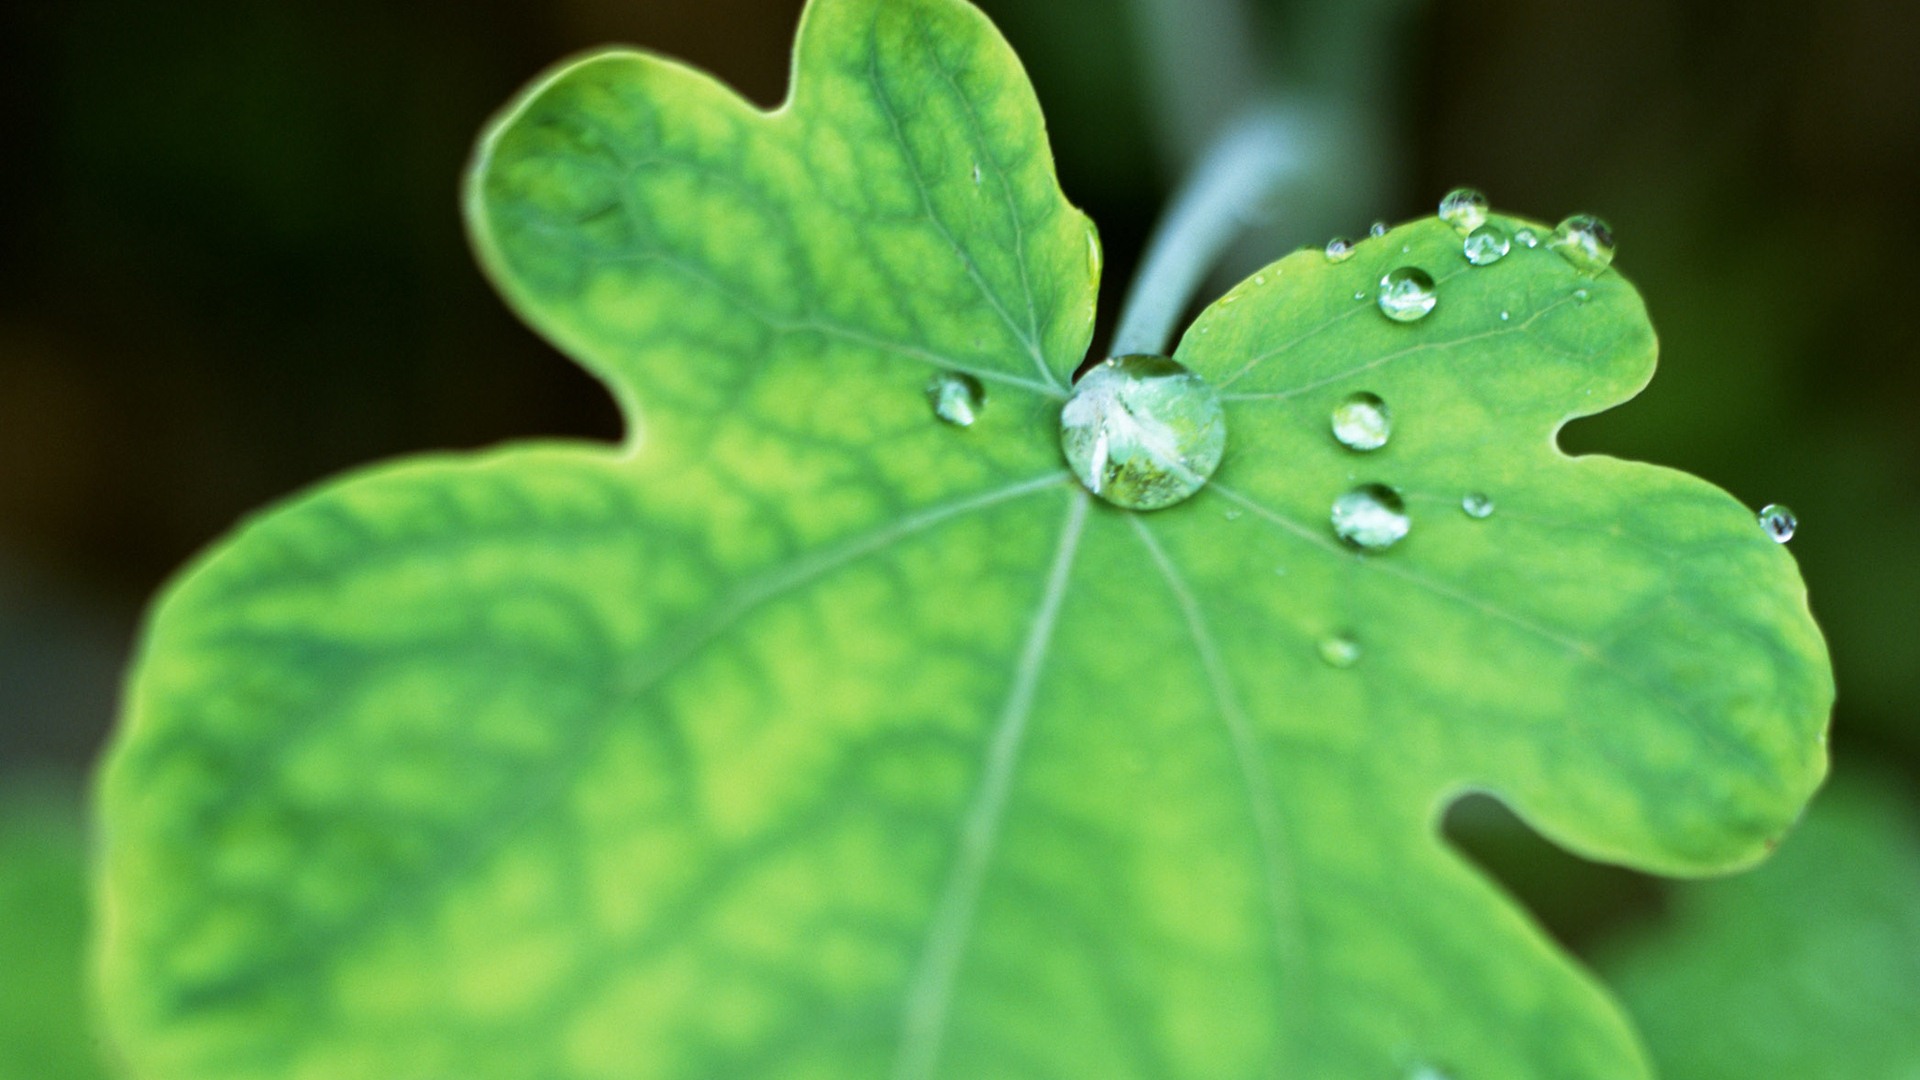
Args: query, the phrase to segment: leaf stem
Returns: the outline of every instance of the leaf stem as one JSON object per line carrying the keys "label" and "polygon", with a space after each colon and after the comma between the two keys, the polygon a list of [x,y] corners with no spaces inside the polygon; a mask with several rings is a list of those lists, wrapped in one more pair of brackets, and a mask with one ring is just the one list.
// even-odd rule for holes
{"label": "leaf stem", "polygon": [[1261,218],[1281,187],[1301,175],[1313,156],[1302,137],[1304,127],[1295,111],[1271,102],[1251,109],[1226,128],[1183,183],[1157,227],[1126,298],[1111,349],[1112,355],[1165,354],[1177,322],[1205,279],[1248,226]]}

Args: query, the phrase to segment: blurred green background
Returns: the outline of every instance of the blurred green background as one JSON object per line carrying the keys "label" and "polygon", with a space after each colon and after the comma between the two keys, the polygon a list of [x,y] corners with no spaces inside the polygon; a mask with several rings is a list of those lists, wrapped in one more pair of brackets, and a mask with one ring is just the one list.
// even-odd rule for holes
{"label": "blurred green background", "polygon": [[[471,263],[455,195],[462,163],[483,120],[536,72],[564,54],[608,42],[638,43],[709,68],[763,104],[780,98],[799,0],[490,0],[452,6],[390,0],[83,0],[0,9],[0,613],[0,774],[81,775],[110,727],[119,675],[143,605],[170,570],[248,511],[337,470],[394,454],[544,434],[613,438],[618,422],[607,395],[508,316]],[[1349,197],[1276,208],[1262,256],[1429,211],[1448,186],[1480,186],[1503,209],[1550,220],[1583,209],[1610,219],[1663,338],[1662,375],[1633,405],[1567,429],[1567,446],[1657,461],[1704,475],[1753,505],[1785,501],[1801,513],[1797,553],[1831,643],[1841,689],[1833,743],[1840,773],[1867,768],[1911,807],[1920,767],[1920,315],[1914,253],[1920,249],[1920,7],[1909,0],[1621,0],[1603,5],[1565,0],[1269,0],[1255,9],[1241,77],[1342,102],[1363,134],[1332,179]],[[1140,21],[1125,0],[983,0],[1028,64],[1050,119],[1064,187],[1100,224],[1109,256],[1104,308],[1109,322],[1172,177],[1242,88],[1230,64],[1207,64],[1204,18]],[[1583,949],[1615,925],[1661,909],[1662,886],[1552,854],[1491,805],[1465,805],[1452,830],[1526,897],[1560,937]]]}

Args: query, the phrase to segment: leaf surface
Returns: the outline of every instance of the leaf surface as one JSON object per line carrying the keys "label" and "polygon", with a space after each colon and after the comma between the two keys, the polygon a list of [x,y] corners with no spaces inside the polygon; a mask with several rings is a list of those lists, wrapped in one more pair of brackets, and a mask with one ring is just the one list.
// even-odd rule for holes
{"label": "leaf surface", "polygon": [[[1831,677],[1792,562],[1724,492],[1662,469],[1557,453],[1557,424],[1627,398],[1652,374],[1653,337],[1637,297],[1614,273],[1589,282],[1544,248],[1469,274],[1452,231],[1432,221],[1402,227],[1341,265],[1292,255],[1213,307],[1179,353],[1228,392],[1229,457],[1210,488],[1177,508],[1137,516],[1094,502],[1063,470],[1056,433],[1065,384],[1090,340],[1100,249],[1055,182],[1040,114],[1017,62],[984,18],[959,0],[814,0],[801,29],[791,102],[763,115],[698,73],[643,54],[603,53],[561,67],[510,108],[481,144],[468,209],[482,261],[525,319],[611,386],[633,425],[624,448],[549,443],[398,463],[324,486],[247,525],[179,579],[154,611],[105,783],[108,1006],[117,1036],[143,1077],[940,1078],[1379,1076],[1438,1066],[1461,1076],[1637,1076],[1638,1054],[1618,1012],[1517,910],[1437,839],[1438,811],[1459,791],[1485,787],[1575,850],[1676,873],[1722,869],[1756,859],[1818,782]],[[1330,500],[1359,480],[1394,483],[1413,500],[1414,535],[1376,556],[1347,552],[1326,526]],[[1355,388],[1383,394],[1403,420],[1388,448],[1361,459],[1327,434],[1330,404]],[[1404,326],[1351,297],[1402,258],[1443,278],[1437,313]],[[936,422],[924,387],[941,370],[971,372],[989,395],[972,427]],[[1326,636],[1351,633],[1363,656],[1344,670],[1319,659]],[[1458,512],[1469,487],[1500,502],[1486,522]]]}
{"label": "leaf surface", "polygon": [[84,987],[87,930],[86,859],[77,786],[34,774],[0,774],[0,1080],[90,1080],[108,1075],[98,1059]]}
{"label": "leaf surface", "polygon": [[1817,1080],[1903,1080],[1920,1074],[1920,940],[1920,819],[1910,798],[1885,778],[1848,779],[1844,769],[1772,860],[1749,875],[1682,886],[1666,919],[1618,942],[1600,956],[1600,968],[1638,1021],[1665,1080],[1726,1080],[1762,1076]]}

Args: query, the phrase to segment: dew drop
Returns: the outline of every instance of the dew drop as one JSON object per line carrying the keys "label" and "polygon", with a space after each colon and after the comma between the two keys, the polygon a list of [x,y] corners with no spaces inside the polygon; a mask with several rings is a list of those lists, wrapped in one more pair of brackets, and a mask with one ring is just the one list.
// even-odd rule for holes
{"label": "dew drop", "polygon": [[1434,281],[1425,271],[1415,267],[1400,267],[1388,272],[1381,280],[1378,296],[1378,306],[1390,318],[1399,322],[1411,322],[1424,317],[1433,310],[1437,302],[1437,294]]}
{"label": "dew drop", "polygon": [[1229,507],[1224,510],[1223,515],[1224,519],[1228,521],[1234,521],[1238,520],[1242,517],[1244,512],[1239,507]]}
{"label": "dew drop", "polygon": [[1364,290],[1357,290],[1354,294],[1354,300],[1359,301],[1364,301],[1367,299],[1368,295]]}
{"label": "dew drop", "polygon": [[1573,298],[1580,304],[1584,305],[1591,297],[1590,291],[1584,288],[1574,290]]}
{"label": "dew drop", "polygon": [[1514,240],[1528,249],[1538,248],[1539,239],[1534,230],[1530,228],[1522,228],[1514,234]]}
{"label": "dew drop", "polygon": [[1798,523],[1796,515],[1789,507],[1779,504],[1769,504],[1758,513],[1758,522],[1769,537],[1777,543],[1784,544],[1791,540],[1797,530]]}
{"label": "dew drop", "polygon": [[977,163],[972,166],[972,179],[975,186],[980,186],[983,181],[983,172],[981,166]]}
{"label": "dew drop", "polygon": [[1403,499],[1394,489],[1380,484],[1364,484],[1338,497],[1331,507],[1331,524],[1337,536],[1352,546],[1366,550],[1383,550],[1403,539],[1410,531],[1410,522]]}
{"label": "dew drop", "polygon": [[984,409],[986,396],[983,384],[974,376],[954,371],[943,371],[933,376],[925,388],[926,396],[935,414],[940,420],[958,427],[968,427],[974,423]]}
{"label": "dew drop", "polygon": [[1511,248],[1510,238],[1503,228],[1494,224],[1483,224],[1469,232],[1463,242],[1463,252],[1468,262],[1475,266],[1487,266],[1498,262],[1508,254]]}
{"label": "dew drop", "polygon": [[1503,309],[1499,314],[1499,319],[1503,322],[1509,321],[1511,317],[1510,312]]}
{"label": "dew drop", "polygon": [[1358,663],[1362,655],[1361,647],[1351,635],[1343,633],[1329,636],[1321,640],[1318,645],[1319,655],[1326,664],[1337,669],[1348,669]]}
{"label": "dew drop", "polygon": [[1198,492],[1219,465],[1226,443],[1226,425],[1218,394],[1209,383],[1174,360],[1158,356],[1136,355],[1107,359],[1082,375],[1061,412],[1061,438],[1064,455],[1076,478],[1094,494],[1123,508],[1149,510],[1173,505]]}
{"label": "dew drop", "polygon": [[1346,237],[1336,237],[1328,242],[1324,249],[1324,253],[1327,260],[1335,263],[1344,262],[1355,253],[1355,243]]}
{"label": "dew drop", "polygon": [[1468,517],[1478,520],[1488,519],[1494,512],[1495,508],[1494,500],[1488,495],[1483,492],[1469,492],[1462,498],[1461,505],[1463,511]]}
{"label": "dew drop", "polygon": [[1332,433],[1342,445],[1357,451],[1372,451],[1385,446],[1391,437],[1391,411],[1380,397],[1368,392],[1358,392],[1347,397],[1333,409],[1331,419]]}
{"label": "dew drop", "polygon": [[1489,214],[1489,203],[1487,197],[1475,189],[1462,187],[1449,192],[1439,201],[1438,216],[1461,233],[1467,233],[1478,228],[1486,222]]}
{"label": "dew drop", "polygon": [[1388,231],[1388,224],[1384,221],[1376,221],[1369,227],[1369,237],[1376,238],[1384,237]]}
{"label": "dew drop", "polygon": [[1591,215],[1579,214],[1568,217],[1558,225],[1548,243],[1549,247],[1558,252],[1581,272],[1589,276],[1595,276],[1608,268],[1614,258],[1615,242],[1611,229],[1606,223]]}

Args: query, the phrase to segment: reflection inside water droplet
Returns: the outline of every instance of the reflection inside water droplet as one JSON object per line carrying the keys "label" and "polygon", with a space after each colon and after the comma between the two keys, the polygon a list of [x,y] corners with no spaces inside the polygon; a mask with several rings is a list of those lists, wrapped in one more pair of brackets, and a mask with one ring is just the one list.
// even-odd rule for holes
{"label": "reflection inside water droplet", "polygon": [[1798,524],[1797,517],[1789,507],[1781,504],[1769,504],[1758,513],[1759,523],[1768,536],[1776,542],[1784,544],[1791,540],[1796,533]]}
{"label": "reflection inside water droplet", "polygon": [[1375,221],[1369,228],[1369,237],[1376,238],[1384,237],[1390,229],[1385,221]]}
{"label": "reflection inside water droplet", "polygon": [[986,395],[983,384],[972,375],[954,371],[945,371],[935,374],[925,388],[927,398],[936,416],[944,422],[961,427],[971,426],[984,409]]}
{"label": "reflection inside water droplet", "polygon": [[1385,446],[1391,437],[1391,411],[1380,397],[1368,392],[1356,392],[1343,400],[1332,410],[1331,423],[1333,434],[1342,445],[1357,451],[1372,451]]}
{"label": "reflection inside water droplet", "polygon": [[1377,483],[1361,485],[1338,497],[1332,505],[1330,519],[1334,531],[1340,539],[1355,547],[1367,550],[1383,550],[1405,538],[1411,529],[1403,498],[1392,488]]}
{"label": "reflection inside water droplet", "polygon": [[1483,520],[1491,516],[1496,508],[1493,498],[1482,492],[1470,492],[1463,497],[1461,504],[1463,512],[1469,517],[1479,520]]}
{"label": "reflection inside water droplet", "polygon": [[1514,241],[1529,249],[1537,248],[1539,241],[1538,235],[1532,228],[1521,228],[1514,235]]}
{"label": "reflection inside water droplet", "polygon": [[1467,233],[1479,227],[1487,221],[1490,205],[1487,197],[1475,189],[1462,187],[1449,192],[1439,203],[1438,214],[1440,218],[1460,232]]}
{"label": "reflection inside water droplet", "polygon": [[1218,466],[1225,447],[1226,427],[1218,394],[1208,382],[1175,361],[1166,357],[1136,355],[1110,359],[1092,367],[1077,383],[1061,414],[1062,450],[1074,474],[1089,491],[1118,506],[1146,511],[1179,503],[1199,490]]}
{"label": "reflection inside water droplet", "polygon": [[1507,233],[1500,226],[1493,224],[1484,224],[1472,230],[1463,240],[1463,252],[1467,260],[1474,266],[1488,266],[1497,262],[1509,253],[1511,245]]}
{"label": "reflection inside water droplet", "polygon": [[1423,318],[1437,305],[1437,294],[1432,277],[1418,267],[1400,267],[1388,272],[1380,281],[1378,304],[1382,312],[1395,321],[1410,322]]}
{"label": "reflection inside water droplet", "polygon": [[1610,226],[1593,215],[1577,214],[1562,220],[1547,244],[1581,272],[1592,277],[1607,269],[1613,260],[1615,252],[1615,241]]}
{"label": "reflection inside water droplet", "polygon": [[1337,263],[1345,261],[1354,254],[1355,246],[1352,241],[1344,237],[1336,237],[1328,242],[1324,249],[1324,253],[1328,261]]}
{"label": "reflection inside water droplet", "polygon": [[1323,661],[1331,667],[1342,669],[1351,668],[1361,659],[1362,653],[1361,647],[1351,635],[1343,633],[1326,637],[1319,642],[1318,651]]}

